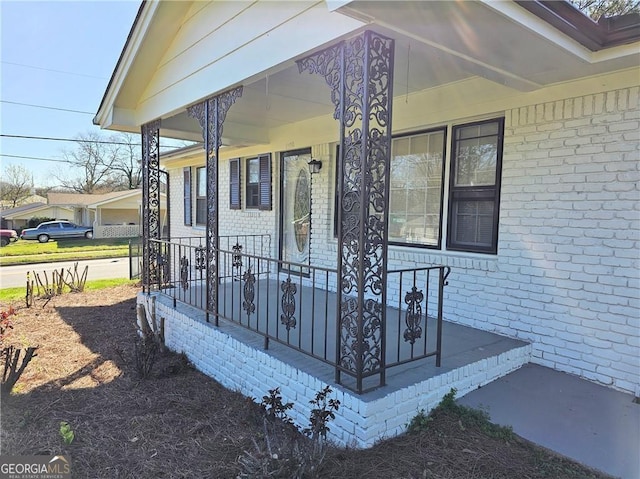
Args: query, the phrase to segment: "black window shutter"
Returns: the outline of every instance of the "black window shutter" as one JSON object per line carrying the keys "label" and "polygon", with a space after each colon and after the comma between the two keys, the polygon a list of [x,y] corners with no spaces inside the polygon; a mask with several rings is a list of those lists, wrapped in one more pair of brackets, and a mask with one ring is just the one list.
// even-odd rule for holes
{"label": "black window shutter", "polygon": [[186,166],[183,170],[183,176],[184,210],[184,224],[188,226],[192,226],[192,198],[191,175],[191,168]]}
{"label": "black window shutter", "polygon": [[241,196],[240,165],[240,158],[231,159],[229,163],[230,171],[230,181],[229,185],[230,197],[230,209],[241,209]]}
{"label": "black window shutter", "polygon": [[268,155],[259,156],[259,209],[264,210],[272,210],[271,185],[271,157],[269,153]]}

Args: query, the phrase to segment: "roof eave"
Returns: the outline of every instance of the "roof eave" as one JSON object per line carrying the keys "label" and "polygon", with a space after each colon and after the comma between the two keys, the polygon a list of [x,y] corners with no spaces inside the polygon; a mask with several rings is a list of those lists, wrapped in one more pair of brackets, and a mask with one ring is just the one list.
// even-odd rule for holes
{"label": "roof eave", "polygon": [[602,19],[596,23],[567,1],[531,0],[514,0],[518,5],[537,16],[582,45],[593,52],[634,42],[640,40],[640,17],[639,13],[633,13],[610,19]]}

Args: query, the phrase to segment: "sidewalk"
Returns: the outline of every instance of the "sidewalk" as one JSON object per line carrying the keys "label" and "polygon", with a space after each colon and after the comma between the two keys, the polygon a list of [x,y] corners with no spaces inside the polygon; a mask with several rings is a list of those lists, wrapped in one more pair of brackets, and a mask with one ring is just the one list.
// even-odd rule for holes
{"label": "sidewalk", "polygon": [[591,467],[623,479],[640,479],[640,405],[633,402],[633,396],[610,389],[573,376],[540,366],[530,364],[496,381],[461,398],[459,403],[476,408],[481,407],[490,414],[492,422],[512,426],[515,433],[531,441]]}

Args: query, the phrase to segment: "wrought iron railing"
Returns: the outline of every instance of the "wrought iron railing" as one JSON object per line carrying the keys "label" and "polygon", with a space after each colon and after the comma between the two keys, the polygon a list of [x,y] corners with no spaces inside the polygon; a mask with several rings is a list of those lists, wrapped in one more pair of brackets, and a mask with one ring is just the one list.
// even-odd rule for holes
{"label": "wrought iron railing", "polygon": [[[217,288],[216,311],[207,311],[206,252],[196,239],[190,238],[165,241],[152,240],[154,250],[160,252],[158,281],[155,286],[172,298],[175,308],[178,302],[187,304],[206,312],[218,323],[218,319],[228,320],[262,336],[266,349],[272,340],[336,367],[338,348],[354,348],[358,346],[338,344],[340,336],[336,290],[338,283],[337,270],[277,260],[269,257],[271,245],[267,237],[235,236],[221,238],[218,254],[219,274]],[[382,356],[385,369],[433,356],[438,367],[441,361],[444,288],[450,269],[441,265],[428,267],[391,270],[387,272],[387,291],[386,320],[382,328],[384,335]]]}
{"label": "wrought iron railing", "polygon": [[436,366],[441,366],[444,287],[448,282],[450,267],[442,266],[432,266],[419,268],[388,270],[387,299],[392,310],[387,312],[387,327],[386,334],[388,347],[396,348],[386,350],[387,368],[432,356],[436,357]]}
{"label": "wrought iron railing", "polygon": [[143,247],[142,238],[130,239],[128,243],[129,249],[129,279],[141,279],[142,262],[143,252]]}

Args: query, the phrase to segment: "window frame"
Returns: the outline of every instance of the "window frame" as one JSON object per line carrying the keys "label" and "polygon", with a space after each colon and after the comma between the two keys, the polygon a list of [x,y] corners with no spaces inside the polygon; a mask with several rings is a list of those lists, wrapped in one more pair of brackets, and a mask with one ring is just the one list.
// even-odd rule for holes
{"label": "window frame", "polygon": [[[272,209],[272,182],[273,178],[272,169],[271,153],[261,154],[261,155],[244,158],[245,163],[245,209],[255,209],[265,211]],[[257,161],[258,169],[258,182],[250,182],[249,165],[250,161]],[[249,192],[256,197],[250,201]],[[253,188],[257,188],[257,192],[254,192]]]}
{"label": "window frame", "polygon": [[[499,223],[500,200],[504,139],[504,117],[490,119],[455,125],[452,127],[451,144],[451,161],[449,167],[449,188],[447,218],[447,232],[446,249],[453,251],[493,254],[497,254]],[[463,186],[456,186],[455,182],[458,147],[457,132],[465,128],[491,123],[497,123],[498,131],[496,135],[486,135],[490,136],[496,136],[496,160],[494,185]],[[477,202],[493,200],[491,244],[486,246],[471,244],[454,240],[455,222],[454,213],[457,204],[463,201],[472,201]],[[484,136],[477,136],[473,138],[481,138]]]}
{"label": "window frame", "polygon": [[[248,209],[259,209],[260,203],[260,156],[256,157],[251,157],[245,158],[245,208]],[[258,178],[256,182],[250,181],[250,165],[251,161],[256,163]]]}
{"label": "window frame", "polygon": [[[397,134],[392,136],[392,141],[398,138],[403,138],[430,133],[439,132],[443,132],[442,157],[442,165],[440,183],[440,204],[438,217],[439,225],[439,232],[437,241],[435,245],[431,245],[422,243],[395,241],[388,241],[388,245],[407,247],[412,247],[424,249],[442,250],[442,243],[443,231],[445,227],[443,224],[443,214],[446,177],[447,158],[448,126],[444,126]],[[391,218],[390,201],[391,203],[391,195],[389,195],[389,222]],[[389,175],[389,189],[391,185],[391,172]],[[390,162],[393,161],[393,157],[390,157]],[[389,149],[392,153],[393,148]]]}

